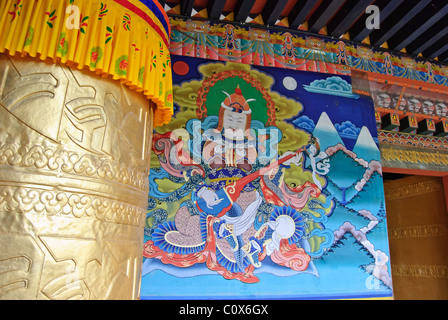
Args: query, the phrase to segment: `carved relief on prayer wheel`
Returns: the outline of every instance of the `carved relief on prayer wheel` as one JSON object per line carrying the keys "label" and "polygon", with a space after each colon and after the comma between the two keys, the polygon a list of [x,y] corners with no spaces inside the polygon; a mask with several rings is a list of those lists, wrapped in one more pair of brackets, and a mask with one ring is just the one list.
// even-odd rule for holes
{"label": "carved relief on prayer wheel", "polygon": [[13,57],[0,53],[0,241],[2,249],[0,253],[0,299],[134,299],[139,297],[143,236],[147,202],[150,151],[154,109],[147,97],[114,80],[99,77],[88,71],[72,69],[64,65],[44,62],[29,58]]}

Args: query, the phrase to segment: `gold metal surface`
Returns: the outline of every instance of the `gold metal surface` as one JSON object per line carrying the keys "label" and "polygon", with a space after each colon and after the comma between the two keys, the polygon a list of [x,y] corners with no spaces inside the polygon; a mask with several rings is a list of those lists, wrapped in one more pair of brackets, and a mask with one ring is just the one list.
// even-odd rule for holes
{"label": "gold metal surface", "polygon": [[135,299],[139,297],[142,256],[143,233],[147,203],[149,166],[153,111],[149,101],[144,95],[131,90],[119,82],[99,77],[60,65],[0,54],[0,299]]}
{"label": "gold metal surface", "polygon": [[384,184],[389,238],[394,295],[396,300],[422,300],[431,299],[444,300],[448,298],[448,219],[442,178],[437,177],[409,176],[395,180],[387,180]]}

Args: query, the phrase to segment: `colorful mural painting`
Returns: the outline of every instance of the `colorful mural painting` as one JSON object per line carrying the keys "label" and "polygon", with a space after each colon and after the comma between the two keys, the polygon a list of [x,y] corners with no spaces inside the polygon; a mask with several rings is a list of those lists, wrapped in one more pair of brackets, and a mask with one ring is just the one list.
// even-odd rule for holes
{"label": "colorful mural painting", "polygon": [[188,20],[171,17],[170,21],[172,29],[170,50],[172,54],[218,60],[239,62],[262,66],[273,66],[298,70],[349,75],[351,69],[365,71],[410,80],[415,80],[444,86],[448,86],[448,67],[435,61],[430,61],[396,52],[388,52],[365,45],[359,44],[342,39],[336,39],[319,35],[312,35],[298,31],[285,30],[281,28],[272,28],[264,29],[252,24],[234,24],[223,21],[219,23],[194,19]]}
{"label": "colorful mural painting", "polygon": [[145,234],[143,273],[141,294],[143,299],[174,298],[326,298],[392,297],[392,290],[381,165],[373,102],[370,96],[352,94],[350,76],[326,74],[172,55],[175,115],[172,121],[156,130],[153,143],[153,155],[149,180],[150,187]]}

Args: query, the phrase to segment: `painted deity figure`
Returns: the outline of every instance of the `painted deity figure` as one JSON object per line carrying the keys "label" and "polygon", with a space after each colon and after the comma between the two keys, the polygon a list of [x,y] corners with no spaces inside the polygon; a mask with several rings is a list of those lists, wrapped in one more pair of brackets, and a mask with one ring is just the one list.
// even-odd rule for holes
{"label": "painted deity figure", "polygon": [[[165,263],[186,267],[205,262],[208,269],[216,271],[227,278],[236,278],[244,282],[258,282],[252,273],[255,268],[261,268],[263,259],[269,256],[272,261],[282,266],[292,266],[290,260],[301,261],[293,267],[297,271],[304,271],[308,268],[311,258],[309,244],[305,236],[306,226],[301,211],[312,199],[316,199],[308,210],[318,209],[308,220],[321,219],[319,208],[326,210],[331,206],[330,202],[321,204],[317,199],[321,194],[320,185],[313,172],[315,183],[309,182],[294,188],[289,187],[284,181],[284,169],[292,165],[301,166],[305,155],[318,156],[313,141],[298,150],[286,152],[280,157],[275,157],[266,162],[260,162],[260,153],[265,153],[266,145],[260,144],[260,140],[266,141],[266,137],[252,129],[252,107],[258,102],[254,99],[247,99],[238,85],[231,94],[223,91],[226,98],[220,104],[216,127],[207,128],[202,134],[202,144],[201,162],[185,161],[188,156],[183,150],[187,142],[179,139],[175,141],[168,139],[169,135],[155,136],[155,146],[162,146],[158,152],[166,157],[161,162],[164,171],[172,176],[187,177],[189,185],[195,189],[191,192],[191,199],[184,202],[176,213],[173,223],[169,222],[160,224],[153,230],[152,239],[145,246],[145,257],[161,259]],[[308,234],[327,239],[327,246],[332,242],[332,232],[328,233],[320,227],[316,229],[309,229]],[[173,192],[179,198],[184,197],[189,189],[185,187]],[[157,194],[157,188],[154,177],[152,193]],[[188,122],[186,127],[193,127]]]}
{"label": "painted deity figure", "polygon": [[433,115],[435,111],[435,105],[433,101],[429,100],[425,100],[424,102],[423,100],[423,113],[427,115]]}
{"label": "painted deity figure", "polygon": [[446,116],[447,114],[448,108],[446,104],[444,102],[440,101],[438,103],[437,101],[435,108],[436,106],[436,115],[439,116]]}
{"label": "painted deity figure", "polygon": [[[267,229],[267,224],[246,241],[242,235],[253,226],[260,206],[263,199],[257,190],[247,190],[252,181],[259,177],[261,173],[250,174],[257,158],[257,147],[255,135],[250,129],[251,119],[251,110],[248,102],[257,102],[253,99],[245,99],[238,85],[233,94],[225,93],[227,97],[220,106],[218,126],[211,134],[205,134],[206,141],[204,147],[204,158],[212,169],[222,170],[232,168],[234,173],[239,171],[245,179],[229,180],[219,186],[225,189],[230,186],[242,191],[235,199],[252,194],[252,199],[244,210],[237,201],[232,201],[230,208],[223,216],[222,206],[215,206],[225,200],[218,195],[216,188],[203,187],[197,192],[197,196],[205,201],[209,213],[220,217],[214,226],[218,239],[225,239],[230,246],[239,270],[244,271],[243,257],[247,257],[252,265],[256,268],[262,267],[258,257],[263,250],[264,240],[264,235]],[[295,230],[295,223],[291,220],[282,220],[281,224],[269,227],[272,233],[277,230]],[[289,152],[285,157],[290,157],[289,162],[300,163],[301,153],[292,157]],[[279,168],[273,166],[272,171]],[[279,161],[285,160],[283,156]],[[254,178],[249,179],[251,174]],[[239,189],[236,184],[240,185]]]}
{"label": "painted deity figure", "polygon": [[[226,168],[233,168],[245,174],[252,171],[252,167],[257,158],[256,141],[250,130],[251,118],[251,110],[248,103],[256,101],[252,99],[245,100],[239,85],[233,94],[225,93],[227,98],[222,102],[219,113],[219,121],[216,130],[212,130],[211,134],[205,134],[206,141],[204,147],[203,157],[210,167],[218,172]],[[242,262],[243,255],[249,257],[250,261],[255,267],[259,267],[258,254],[263,250],[254,237],[245,245],[242,236],[253,224],[262,201],[259,191],[254,190],[249,192],[255,193],[255,198],[244,211],[237,202],[232,203],[230,210],[221,217],[219,223],[215,226],[218,238],[226,240],[234,253],[236,262],[240,270],[244,270]],[[222,200],[218,196],[214,190],[204,186],[197,193],[198,197],[204,199],[208,207],[213,207]],[[222,188],[234,180],[226,180],[226,184],[221,184]]]}
{"label": "painted deity figure", "polygon": [[[400,111],[406,111],[407,105],[407,101],[405,96],[395,95],[393,101],[393,106],[397,106],[398,103],[398,105],[397,109]],[[400,98],[401,96],[401,100]]]}
{"label": "painted deity figure", "polygon": [[390,96],[388,94],[384,93],[381,93],[377,95],[377,106],[381,108],[391,108],[391,104],[392,100]]}
{"label": "painted deity figure", "polygon": [[422,110],[422,105],[421,101],[417,98],[415,97],[411,97],[408,102],[408,111],[416,113],[420,113]]}
{"label": "painted deity figure", "polygon": [[[205,134],[206,142],[204,148],[203,156],[211,168],[223,167],[226,165],[239,168],[248,172],[252,170],[252,166],[255,162],[257,158],[257,147],[255,138],[250,129],[251,121],[251,110],[248,105],[249,103],[256,100],[252,99],[245,100],[242,94],[241,90],[238,86],[234,94],[231,95],[226,92],[227,98],[222,102],[219,113],[219,121],[216,130],[209,130]],[[212,131],[210,136],[209,131]]]}

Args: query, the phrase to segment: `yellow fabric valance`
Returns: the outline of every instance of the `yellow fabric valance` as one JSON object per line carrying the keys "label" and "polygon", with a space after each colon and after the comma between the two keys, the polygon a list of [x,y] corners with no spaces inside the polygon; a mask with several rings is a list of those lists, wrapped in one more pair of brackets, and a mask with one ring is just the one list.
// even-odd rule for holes
{"label": "yellow fabric valance", "polygon": [[150,0],[141,1],[135,0],[1,0],[0,5],[0,52],[9,54],[35,57],[44,60],[50,59],[80,69],[88,69],[104,77],[111,77],[124,83],[132,89],[143,93],[157,105],[154,120],[155,127],[168,123],[173,115],[173,105],[171,63],[169,47],[169,22],[165,14],[156,1]]}

